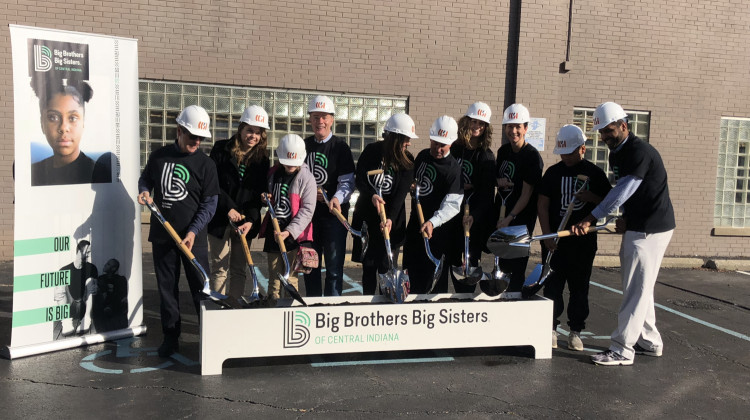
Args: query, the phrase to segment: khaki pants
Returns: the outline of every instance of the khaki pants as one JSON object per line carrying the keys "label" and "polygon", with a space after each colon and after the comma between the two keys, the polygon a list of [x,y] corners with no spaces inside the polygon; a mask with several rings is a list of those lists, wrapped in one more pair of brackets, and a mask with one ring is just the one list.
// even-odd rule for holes
{"label": "khaki pants", "polygon": [[244,294],[247,263],[242,245],[239,237],[233,233],[233,229],[228,226],[221,238],[208,234],[210,264],[211,266],[211,289],[220,293],[230,296],[235,299],[239,298]]}
{"label": "khaki pants", "polygon": [[[279,299],[282,287],[281,282],[278,277],[279,274],[283,275],[286,269],[282,255],[280,252],[268,252],[267,254],[269,275],[268,290],[268,296],[269,300],[274,302]],[[297,250],[287,252],[287,256],[290,266],[290,270],[294,267]],[[288,280],[289,283],[299,290],[298,285],[298,279],[295,272],[291,271]],[[285,297],[291,297],[289,295],[285,293]]]}

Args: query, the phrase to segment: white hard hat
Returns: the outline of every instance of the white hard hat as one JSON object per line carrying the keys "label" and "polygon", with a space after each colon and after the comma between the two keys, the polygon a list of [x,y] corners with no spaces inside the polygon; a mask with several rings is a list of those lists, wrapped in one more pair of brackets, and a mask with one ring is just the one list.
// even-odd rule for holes
{"label": "white hard hat", "polygon": [[565,125],[557,132],[556,144],[553,153],[558,155],[571,153],[581,146],[585,144],[586,138],[582,130],[578,126],[572,125]]}
{"label": "white hard hat", "polygon": [[519,124],[528,123],[530,120],[530,116],[529,111],[524,105],[520,104],[513,104],[505,109],[502,124]]}
{"label": "white hard hat", "polygon": [[288,134],[281,139],[279,145],[276,150],[276,154],[279,159],[279,161],[282,165],[295,166],[300,166],[303,164],[306,157],[306,150],[304,140],[299,136],[295,134]]}
{"label": "white hard hat", "polygon": [[268,122],[268,115],[266,111],[261,107],[257,105],[253,105],[245,109],[240,120],[241,123],[245,123],[249,125],[258,127],[266,129],[270,129]]}
{"label": "white hard hat", "polygon": [[204,108],[196,105],[192,105],[183,109],[176,120],[176,123],[188,130],[193,135],[211,139],[210,124],[210,119],[208,114]]}
{"label": "white hard hat", "polygon": [[443,144],[452,144],[458,137],[458,126],[456,121],[452,117],[445,115],[435,120],[430,129],[429,134],[430,139]]}
{"label": "white hard hat", "polygon": [[490,107],[485,103],[481,102],[477,102],[471,105],[470,105],[465,115],[471,118],[476,119],[490,124],[491,113],[492,114]]}
{"label": "white hard hat", "polygon": [[593,114],[594,130],[599,130],[614,122],[621,120],[625,120],[628,116],[621,106],[613,102],[605,102],[597,107]]}
{"label": "white hard hat", "polygon": [[308,114],[315,112],[321,112],[331,114],[335,114],[335,109],[333,101],[328,96],[319,95],[311,99],[308,105]]}
{"label": "white hard hat", "polygon": [[384,128],[384,131],[404,135],[412,139],[418,138],[415,132],[415,124],[412,118],[408,115],[404,113],[395,113],[387,121]]}

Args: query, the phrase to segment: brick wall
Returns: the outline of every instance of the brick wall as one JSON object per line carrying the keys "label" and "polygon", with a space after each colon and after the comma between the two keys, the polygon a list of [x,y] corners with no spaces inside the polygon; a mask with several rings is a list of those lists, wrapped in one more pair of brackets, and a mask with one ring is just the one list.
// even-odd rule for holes
{"label": "brick wall", "polygon": [[[497,133],[493,148],[498,148],[504,91],[509,14],[507,2],[483,1],[456,3],[434,1],[303,1],[173,1],[145,0],[88,2],[73,0],[63,3],[3,0],[6,21],[0,28],[0,110],[0,190],[0,259],[12,258],[13,218],[11,164],[13,160],[12,72],[8,23],[138,38],[140,78],[233,85],[408,96],[410,112],[416,122],[420,139],[411,147],[415,152],[427,146],[427,129],[435,118],[446,113],[458,118],[474,100],[482,100],[492,105]],[[574,105],[592,107],[606,100],[618,101],[627,108],[652,112],[651,140],[663,155],[668,170],[679,227],[667,254],[742,256],[744,238],[711,238],[719,116],[749,116],[750,83],[746,80],[750,34],[745,30],[750,8],[727,1],[690,2],[678,1],[631,2],[627,8],[602,1],[575,1],[572,53],[575,70],[560,75],[558,65],[565,57],[568,11],[568,1],[523,1],[517,99],[529,106],[533,116],[547,118],[547,144],[561,125],[570,122]],[[619,241],[603,240],[602,251],[613,254]],[[549,148],[542,154],[547,166],[556,161]]]}

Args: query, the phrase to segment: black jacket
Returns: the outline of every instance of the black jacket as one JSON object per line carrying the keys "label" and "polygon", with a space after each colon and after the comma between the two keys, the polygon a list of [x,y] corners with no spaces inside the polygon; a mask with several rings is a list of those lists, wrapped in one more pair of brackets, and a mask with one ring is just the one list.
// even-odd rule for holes
{"label": "black jacket", "polygon": [[237,163],[232,156],[231,149],[236,136],[229,139],[217,141],[211,151],[210,156],[215,163],[217,169],[220,191],[215,217],[208,223],[208,233],[216,237],[221,237],[229,223],[228,215],[229,209],[234,209],[245,216],[246,220],[253,224],[247,238],[253,238],[260,229],[260,209],[262,205],[260,195],[265,190],[267,182],[267,174],[271,163],[267,157],[248,165],[242,177]]}

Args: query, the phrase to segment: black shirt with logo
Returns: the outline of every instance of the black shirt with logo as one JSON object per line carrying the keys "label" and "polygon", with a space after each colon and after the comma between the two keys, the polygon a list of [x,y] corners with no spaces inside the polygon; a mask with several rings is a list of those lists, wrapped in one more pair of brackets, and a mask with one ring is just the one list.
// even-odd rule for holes
{"label": "black shirt with logo", "polygon": [[[425,149],[420,152],[415,160],[415,177],[420,190],[420,201],[425,220],[428,221],[439,208],[446,195],[451,194],[463,194],[463,187],[461,169],[458,163],[452,154],[441,159],[435,159],[430,153],[430,149]],[[418,219],[416,211],[416,201],[412,199],[412,209],[411,218]]]}
{"label": "black shirt with logo", "polygon": [[[341,138],[334,135],[326,143],[318,143],[313,136],[306,138],[305,143],[307,155],[306,162],[314,176],[317,186],[325,190],[329,198],[332,198],[337,189],[338,182],[338,178],[342,175],[354,173],[355,167],[352,153],[348,144]],[[325,203],[317,202],[314,217],[318,218],[321,214],[326,215],[331,215]],[[349,202],[341,204],[341,209],[343,214],[348,214],[349,206]]]}
{"label": "black shirt with logo", "polygon": [[[180,151],[176,143],[161,148],[151,153],[141,177],[147,179],[149,185],[153,186],[153,198],[163,215],[180,237],[185,237],[189,226],[199,208],[201,202],[209,197],[218,195],[220,191],[215,163],[199,149],[193,153],[184,153]],[[152,213],[150,224],[149,241],[157,243],[164,243],[173,241],[167,232]],[[206,231],[205,227],[196,236],[196,241],[206,242]]]}
{"label": "black shirt with logo", "polygon": [[648,233],[657,233],[669,231],[676,227],[674,211],[669,194],[667,175],[661,156],[655,148],[637,137],[631,133],[618,152],[610,152],[609,159],[610,165],[615,175],[615,179],[631,175],[642,179],[642,183],[634,193],[623,205],[624,210],[623,215],[626,220],[626,230]]}
{"label": "black shirt with logo", "polygon": [[[589,181],[586,189],[603,199],[612,188],[604,171],[590,161],[583,160],[572,166],[568,167],[561,161],[547,169],[538,187],[538,192],[549,199],[549,227],[554,230],[558,228],[569,205],[573,200],[573,195],[582,186],[583,182],[577,178],[580,174],[588,177]],[[568,229],[582,220],[596,207],[595,203],[576,201],[569,220],[562,230]],[[596,243],[597,235],[582,235],[584,241]],[[570,238],[562,238],[561,242],[565,240]]]}
{"label": "black shirt with logo", "polygon": [[[290,194],[291,186],[293,181],[299,172],[298,170],[291,174],[287,174],[283,167],[279,167],[273,173],[271,194],[273,198],[274,209],[281,232],[290,224],[293,218],[292,206]],[[265,234],[264,252],[280,252],[280,249],[275,239],[273,226],[270,224],[266,227]],[[284,241],[287,251],[291,251],[298,248],[298,242],[290,234]]]}
{"label": "black shirt with logo", "polygon": [[536,186],[542,178],[543,162],[539,152],[532,145],[527,143],[516,153],[512,151],[511,144],[507,143],[498,149],[496,162],[496,178],[505,178],[511,180],[514,185],[510,191],[498,191],[496,201],[498,212],[502,201],[500,196],[507,196],[506,205],[507,217],[521,196],[524,181],[535,188],[526,207],[518,214],[511,225],[526,225],[530,232],[533,230],[537,215],[537,201],[538,195]]}

